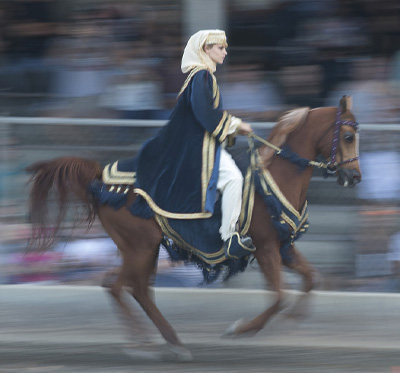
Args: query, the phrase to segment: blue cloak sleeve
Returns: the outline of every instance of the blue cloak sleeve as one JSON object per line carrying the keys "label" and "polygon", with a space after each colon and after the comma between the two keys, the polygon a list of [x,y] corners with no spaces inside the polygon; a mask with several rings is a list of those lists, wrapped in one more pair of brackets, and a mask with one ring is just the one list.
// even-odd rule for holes
{"label": "blue cloak sleeve", "polygon": [[222,110],[221,106],[219,89],[214,75],[206,70],[201,70],[193,76],[192,81],[189,87],[190,104],[194,115],[198,122],[206,131],[210,133],[221,143],[226,139],[232,117],[226,111]]}

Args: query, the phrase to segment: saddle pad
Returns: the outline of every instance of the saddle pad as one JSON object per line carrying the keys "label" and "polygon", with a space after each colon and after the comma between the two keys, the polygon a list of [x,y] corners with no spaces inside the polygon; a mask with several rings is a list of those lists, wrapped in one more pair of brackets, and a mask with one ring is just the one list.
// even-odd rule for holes
{"label": "saddle pad", "polygon": [[107,165],[103,170],[102,176],[102,180],[105,184],[110,185],[134,185],[136,178],[136,173],[134,170],[135,162],[135,158],[130,158],[128,159],[120,160],[113,163]]}
{"label": "saddle pad", "polygon": [[[291,259],[290,246],[308,229],[308,222],[307,201],[300,213],[296,211],[281,192],[269,172],[258,168],[258,152],[254,148],[237,154],[232,154],[244,176],[242,209],[239,221],[239,233],[244,236],[248,231],[251,221],[256,191],[262,196],[282,242],[280,251],[283,261],[288,263]],[[131,212],[144,218],[155,217],[159,224],[165,236],[172,240],[177,250],[186,254],[186,258],[194,257],[193,261],[202,262],[207,270],[211,268],[219,267],[220,264],[234,261],[226,258],[223,248],[223,244],[219,232],[221,221],[221,198],[217,199],[213,216],[207,219],[171,219],[155,214],[149,207],[144,199],[138,196],[135,210],[130,206]],[[108,203],[119,209],[126,199],[121,199],[133,185],[136,178],[134,158],[125,160],[115,162],[106,166],[103,171],[103,183],[93,184],[92,189],[96,197],[102,203]],[[104,188],[105,185],[112,185],[111,188]],[[122,187],[129,187],[123,191]],[[141,209],[136,208],[139,204]]]}

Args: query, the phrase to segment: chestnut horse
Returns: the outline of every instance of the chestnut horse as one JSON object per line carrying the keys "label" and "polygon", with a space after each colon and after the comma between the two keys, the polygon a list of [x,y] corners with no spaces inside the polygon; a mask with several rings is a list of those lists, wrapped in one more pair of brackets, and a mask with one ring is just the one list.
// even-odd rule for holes
{"label": "chestnut horse", "polygon": [[[140,305],[179,358],[190,359],[190,351],[183,345],[172,326],[168,322],[154,303],[150,286],[155,271],[159,248],[163,233],[155,218],[145,219],[132,215],[125,206],[116,210],[106,204],[100,204],[88,190],[93,180],[101,179],[102,169],[98,162],[74,157],[64,157],[58,159],[40,162],[28,167],[27,171],[32,173],[30,200],[30,214],[33,226],[31,241],[45,245],[44,239],[54,238],[61,227],[68,201],[78,201],[87,209],[83,218],[89,223],[98,216],[105,230],[117,245],[122,257],[122,263],[115,279],[106,286],[128,324],[131,334],[144,331],[137,317],[123,299],[122,290],[127,284],[131,294]],[[302,108],[290,111],[282,117],[258,150],[261,168],[268,170],[283,195],[296,211],[300,212],[306,202],[306,195],[314,166],[324,167],[328,172],[337,176],[339,185],[352,187],[362,180],[358,160],[358,147],[357,124],[354,116],[350,110],[350,98],[343,96],[338,107]],[[302,302],[313,288],[313,269],[293,244],[290,248],[292,261],[286,263],[280,256],[280,239],[261,195],[256,192],[250,227],[248,231],[256,248],[254,255],[262,272],[275,295],[273,304],[252,320],[236,322],[227,329],[225,335],[232,336],[254,334],[261,330],[270,318],[279,311],[282,305],[282,281],[280,268],[282,263],[302,276],[304,296],[298,300]],[[299,171],[298,165],[279,155],[282,145],[288,146],[295,155],[304,159],[313,160],[319,155],[330,161],[319,163],[312,161],[303,171]],[[48,229],[46,203],[50,197],[50,191],[54,188],[58,197],[59,213],[55,228],[52,221],[52,230]],[[128,193],[127,206],[132,204],[136,196],[132,190]]]}

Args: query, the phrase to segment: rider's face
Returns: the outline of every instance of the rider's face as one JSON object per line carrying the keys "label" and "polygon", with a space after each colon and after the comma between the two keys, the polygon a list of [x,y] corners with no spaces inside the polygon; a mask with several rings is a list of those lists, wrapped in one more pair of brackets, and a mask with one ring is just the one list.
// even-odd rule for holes
{"label": "rider's face", "polygon": [[205,52],[211,59],[213,61],[217,64],[222,64],[224,61],[226,54],[227,56],[227,51],[225,47],[221,44],[214,44],[209,46],[205,45]]}

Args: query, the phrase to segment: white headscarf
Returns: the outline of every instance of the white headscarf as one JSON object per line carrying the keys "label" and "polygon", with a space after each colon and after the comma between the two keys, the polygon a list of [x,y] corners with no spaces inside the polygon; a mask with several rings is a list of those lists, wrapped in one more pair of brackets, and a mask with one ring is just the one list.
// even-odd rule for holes
{"label": "white headscarf", "polygon": [[216,68],[216,63],[204,52],[203,48],[205,44],[222,44],[226,47],[227,46],[225,32],[221,30],[216,29],[214,30],[201,30],[191,36],[185,48],[182,59],[181,64],[181,69],[183,73],[187,73],[194,68],[203,66],[204,67],[213,73],[215,72]]}

